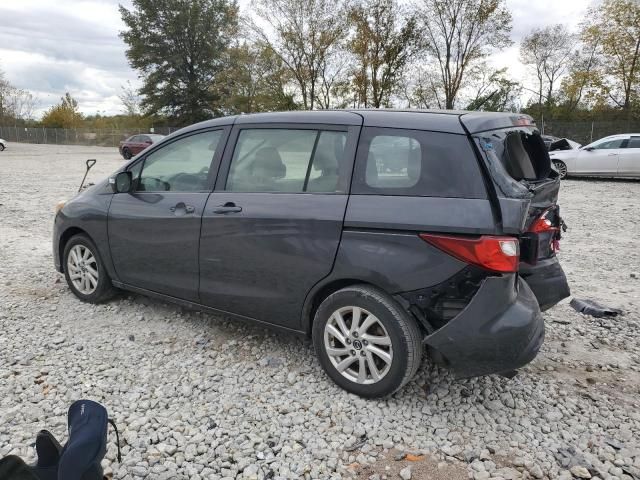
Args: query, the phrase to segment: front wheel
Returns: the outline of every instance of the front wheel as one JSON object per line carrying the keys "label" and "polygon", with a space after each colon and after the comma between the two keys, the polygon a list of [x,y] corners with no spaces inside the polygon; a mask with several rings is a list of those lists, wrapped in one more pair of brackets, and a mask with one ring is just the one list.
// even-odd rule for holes
{"label": "front wheel", "polygon": [[366,398],[373,398],[387,396],[402,388],[417,372],[422,356],[422,336],[416,322],[390,297],[378,289],[365,285],[357,285],[339,290],[324,300],[316,312],[313,328],[313,342],[322,367],[335,383],[347,391]]}
{"label": "front wheel", "polygon": [[126,160],[130,160],[132,157],[132,155],[129,149],[128,148],[124,148],[122,152],[123,158]]}
{"label": "front wheel", "polygon": [[80,300],[91,303],[99,303],[109,299],[116,293],[115,289],[100,257],[97,249],[93,242],[85,235],[80,234],[72,237],[65,246],[63,258],[65,278],[70,289]]}
{"label": "front wheel", "polygon": [[559,160],[553,160],[554,167],[555,167],[559,174],[560,179],[563,179],[567,177],[567,168],[565,163]]}
{"label": "front wheel", "polygon": [[4,145],[0,143],[0,151],[4,151],[5,147]]}

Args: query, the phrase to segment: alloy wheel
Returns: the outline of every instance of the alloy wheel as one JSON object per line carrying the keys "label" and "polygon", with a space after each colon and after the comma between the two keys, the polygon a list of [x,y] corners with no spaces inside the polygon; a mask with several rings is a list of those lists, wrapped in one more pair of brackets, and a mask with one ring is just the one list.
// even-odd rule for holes
{"label": "alloy wheel", "polygon": [[567,169],[566,165],[562,162],[558,161],[553,161],[554,165],[559,174],[561,179],[566,178],[567,174]]}
{"label": "alloy wheel", "polygon": [[91,295],[96,289],[98,285],[99,274],[97,261],[92,251],[84,245],[79,244],[72,247],[68,254],[67,265],[70,280],[75,288],[83,295]]}
{"label": "alloy wheel", "polygon": [[362,308],[354,306],[348,306],[336,310],[327,321],[324,331],[324,348],[333,367],[344,377],[353,382],[360,384],[373,384],[379,382],[389,372],[393,359],[393,351],[391,338],[381,321],[373,314]]}

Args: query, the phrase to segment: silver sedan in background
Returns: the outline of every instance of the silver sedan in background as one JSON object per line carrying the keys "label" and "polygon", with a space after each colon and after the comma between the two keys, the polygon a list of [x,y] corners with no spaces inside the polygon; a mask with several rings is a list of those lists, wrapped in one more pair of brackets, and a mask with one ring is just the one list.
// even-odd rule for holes
{"label": "silver sedan in background", "polygon": [[627,177],[640,178],[640,134],[619,134],[603,138],[577,149],[553,151],[549,154],[552,161],[561,178],[569,176]]}

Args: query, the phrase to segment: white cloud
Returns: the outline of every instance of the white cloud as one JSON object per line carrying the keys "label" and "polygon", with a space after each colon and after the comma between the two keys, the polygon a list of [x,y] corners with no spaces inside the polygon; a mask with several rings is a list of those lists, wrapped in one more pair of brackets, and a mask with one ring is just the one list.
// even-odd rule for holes
{"label": "white cloud", "polygon": [[[129,67],[125,54],[126,47],[117,34],[124,28],[118,9],[119,2],[130,8],[130,0],[25,0],[8,2],[3,0],[0,5],[0,69],[4,70],[8,79],[18,87],[33,91],[40,99],[40,111],[59,101],[59,97],[69,90],[78,101],[82,112],[92,114],[98,111],[110,114],[121,112],[122,107],[117,97],[121,86],[130,80],[134,86],[140,85],[136,73]],[[510,74],[517,79],[526,82],[529,74],[518,58],[518,42],[533,28],[562,22],[575,30],[589,5],[598,0],[506,0],[513,15],[512,38],[517,44],[491,57],[491,62],[497,67],[508,67]],[[246,7],[250,0],[240,0],[241,7]]]}

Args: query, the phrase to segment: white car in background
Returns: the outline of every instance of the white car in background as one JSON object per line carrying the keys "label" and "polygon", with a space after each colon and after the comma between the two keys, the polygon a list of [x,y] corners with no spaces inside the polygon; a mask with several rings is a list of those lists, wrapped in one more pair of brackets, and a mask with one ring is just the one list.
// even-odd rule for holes
{"label": "white car in background", "polygon": [[562,178],[569,176],[627,177],[640,178],[640,134],[619,134],[603,138],[577,149],[551,151],[549,155],[556,169]]}
{"label": "white car in background", "polygon": [[3,151],[6,147],[7,144],[6,141],[0,138],[0,151]]}

